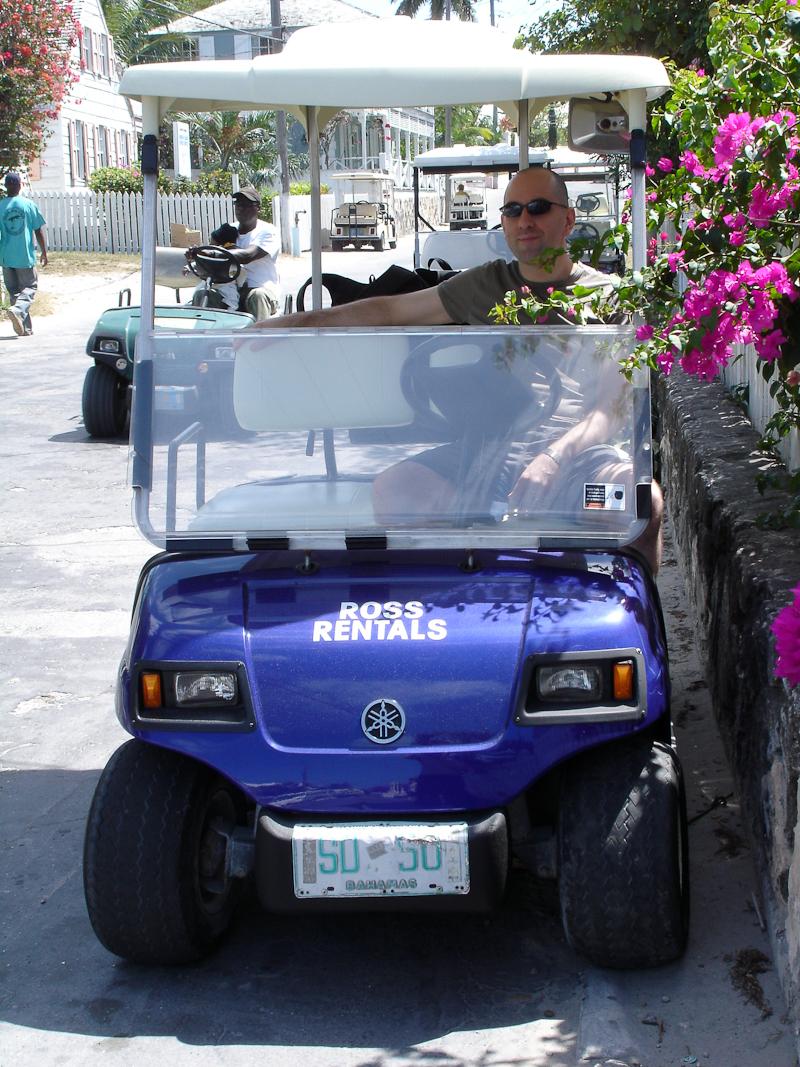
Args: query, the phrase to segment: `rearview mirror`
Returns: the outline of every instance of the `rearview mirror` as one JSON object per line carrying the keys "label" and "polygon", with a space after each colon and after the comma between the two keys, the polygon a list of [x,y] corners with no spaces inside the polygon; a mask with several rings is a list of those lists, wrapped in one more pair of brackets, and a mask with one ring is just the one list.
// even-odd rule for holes
{"label": "rearview mirror", "polygon": [[627,114],[621,105],[615,100],[605,101],[575,98],[569,101],[569,112],[568,133],[569,147],[575,150],[588,153],[629,153],[630,133]]}

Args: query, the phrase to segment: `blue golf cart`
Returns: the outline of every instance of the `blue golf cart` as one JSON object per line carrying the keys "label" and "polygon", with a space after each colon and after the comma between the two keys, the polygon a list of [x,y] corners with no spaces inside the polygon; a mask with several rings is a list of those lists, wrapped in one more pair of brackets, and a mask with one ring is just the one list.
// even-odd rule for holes
{"label": "blue golf cart", "polygon": [[[643,143],[646,100],[669,84],[661,63],[639,57],[533,57],[481,26],[391,19],[397,66],[376,46],[388,32],[377,19],[351,29],[364,39],[353,55],[381,57],[347,71],[332,60],[324,26],[297,31],[281,54],[247,61],[169,63],[127,70],[121,91],[143,101],[147,241],[131,432],[131,474],[138,527],[160,551],[143,568],[117,684],[116,713],[131,738],[113,755],[100,778],[87,821],[84,861],[85,895],[94,932],[111,952],[142,964],[184,963],[210,952],[232,922],[242,891],[249,884],[268,913],[406,911],[478,913],[501,906],[513,861],[557,884],[565,936],[577,952],[604,967],[652,966],[676,959],[684,949],[689,925],[685,798],[671,727],[667,647],[656,585],[645,561],[631,546],[649,522],[652,486],[649,383],[644,371],[628,380],[617,369],[634,344],[634,327],[445,327],[426,329],[210,329],[199,332],[153,328],[153,261],[158,125],[166,110],[282,108],[300,117],[308,130],[314,189],[319,190],[318,132],[330,111],[345,107],[495,103],[527,130],[530,112],[555,98],[576,99],[576,117],[612,99],[622,115],[633,172],[635,263],[645,253]],[[543,451],[591,410],[608,429],[604,439],[563,467],[555,484],[525,508],[509,503],[509,458]],[[200,387],[201,368],[220,347],[230,352],[225,403],[203,407],[177,424],[156,400],[178,384]],[[453,488],[439,499],[390,494],[399,464],[445,449]],[[315,195],[312,290],[316,307],[321,301],[320,214]]]}

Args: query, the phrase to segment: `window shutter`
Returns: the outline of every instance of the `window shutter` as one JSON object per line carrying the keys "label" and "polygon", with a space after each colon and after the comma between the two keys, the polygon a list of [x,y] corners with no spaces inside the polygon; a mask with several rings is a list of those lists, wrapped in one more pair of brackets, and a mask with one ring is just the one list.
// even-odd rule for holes
{"label": "window shutter", "polygon": [[77,171],[77,143],[75,125],[74,121],[70,120],[68,124],[68,141],[69,153],[70,175],[70,186],[76,185]]}

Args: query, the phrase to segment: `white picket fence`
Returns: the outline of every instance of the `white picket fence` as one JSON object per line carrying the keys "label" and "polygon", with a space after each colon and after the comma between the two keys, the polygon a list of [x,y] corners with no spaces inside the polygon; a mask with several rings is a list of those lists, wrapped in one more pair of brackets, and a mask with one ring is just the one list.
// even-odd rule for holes
{"label": "white picket fence", "polygon": [[[772,380],[766,381],[759,371],[760,362],[752,345],[738,347],[739,355],[722,371],[722,380],[731,391],[747,387],[747,412],[750,420],[759,432],[763,431],[767,421],[777,411],[777,406],[769,391]],[[796,427],[779,443],[778,450],[789,471],[800,470],[800,432]]]}
{"label": "white picket fence", "polygon": [[[54,251],[75,251],[121,253],[137,253],[141,251],[143,196],[135,193],[97,193],[81,192],[36,192],[35,201],[46,221],[47,246]],[[230,195],[193,194],[170,194],[158,196],[157,219],[157,244],[170,245],[170,223],[181,223],[190,229],[199,230],[203,241],[207,241],[212,230],[224,222],[234,221]]]}

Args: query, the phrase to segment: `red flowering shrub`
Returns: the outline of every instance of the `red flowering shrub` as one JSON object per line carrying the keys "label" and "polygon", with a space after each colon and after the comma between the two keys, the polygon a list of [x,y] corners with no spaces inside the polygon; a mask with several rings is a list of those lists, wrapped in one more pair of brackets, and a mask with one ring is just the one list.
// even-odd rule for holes
{"label": "red flowering shrub", "polygon": [[57,116],[65,95],[78,76],[70,59],[80,31],[70,4],[61,0],[48,0],[43,4],[21,3],[17,0],[0,0],[0,171],[20,167],[39,155],[44,145],[48,120]]}

